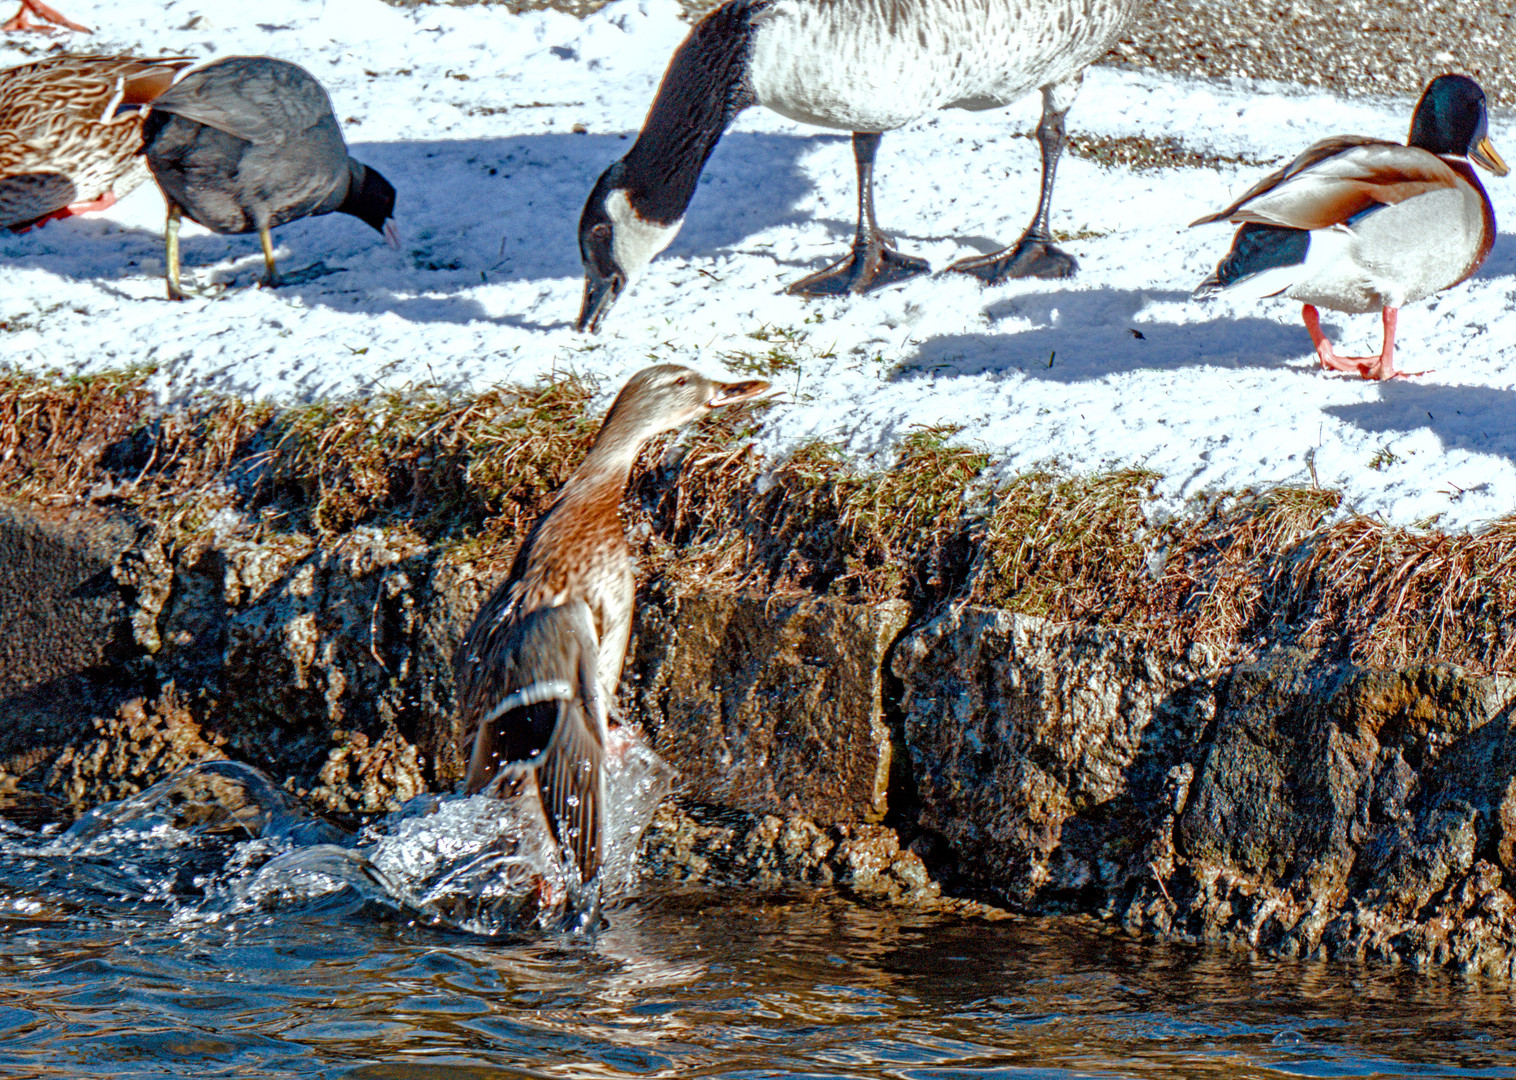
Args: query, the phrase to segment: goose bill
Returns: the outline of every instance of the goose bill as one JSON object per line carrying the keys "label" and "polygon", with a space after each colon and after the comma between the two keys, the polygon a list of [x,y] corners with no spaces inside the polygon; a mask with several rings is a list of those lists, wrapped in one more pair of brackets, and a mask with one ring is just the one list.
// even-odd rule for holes
{"label": "goose bill", "polygon": [[759,397],[770,389],[770,383],[763,380],[747,380],[734,383],[719,383],[717,391],[707,403],[709,408],[716,408]]}
{"label": "goose bill", "polygon": [[581,310],[575,325],[576,331],[593,333],[598,332],[600,321],[612,306],[625,285],[625,278],[616,272],[603,276],[590,271],[586,276]]}
{"label": "goose bill", "polygon": [[1506,176],[1509,172],[1509,168],[1495,149],[1489,137],[1483,137],[1471,150],[1469,156],[1477,164],[1488,170],[1497,176]]}

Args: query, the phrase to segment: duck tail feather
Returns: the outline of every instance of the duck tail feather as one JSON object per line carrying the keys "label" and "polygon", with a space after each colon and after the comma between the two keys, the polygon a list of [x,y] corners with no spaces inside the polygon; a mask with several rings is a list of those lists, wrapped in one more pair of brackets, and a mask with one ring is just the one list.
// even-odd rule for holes
{"label": "duck tail feather", "polygon": [[1289,288],[1298,278],[1311,242],[1311,234],[1307,231],[1280,226],[1248,223],[1238,230],[1231,248],[1212,273],[1200,283],[1194,294],[1196,298],[1205,298],[1226,290],[1252,299],[1273,296]]}

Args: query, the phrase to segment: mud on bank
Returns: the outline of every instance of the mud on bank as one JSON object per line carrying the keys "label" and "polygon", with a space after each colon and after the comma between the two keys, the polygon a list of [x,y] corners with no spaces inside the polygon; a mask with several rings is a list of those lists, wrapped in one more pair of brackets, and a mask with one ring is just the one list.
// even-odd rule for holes
{"label": "mud on bank", "polygon": [[[646,453],[626,506],[641,564],[640,611],[621,699],[685,780],[648,839],[648,863],[672,878],[836,886],[869,899],[941,905],[943,893],[982,896],[1029,911],[1089,912],[1142,933],[1221,940],[1298,955],[1373,956],[1507,973],[1516,955],[1516,907],[1504,876],[1516,871],[1516,745],[1511,716],[1513,522],[1472,535],[1392,528],[1342,512],[1335,492],[1300,487],[1214,496],[1163,522],[1147,513],[1150,473],[1069,476],[1054,467],[993,483],[985,456],[944,429],[919,431],[890,462],[864,470],[820,443],[766,463],[747,446],[752,412],[718,419]],[[474,611],[593,434],[592,386],[574,380],[450,401],[422,391],[378,400],[280,409],[217,399],[171,414],[154,408],[141,371],[79,379],[7,376],[0,386],[0,476],[6,548],[0,789],[14,814],[120,798],[195,760],[226,755],[261,767],[329,813],[355,820],[456,780],[462,765],[451,721],[450,655]]]}

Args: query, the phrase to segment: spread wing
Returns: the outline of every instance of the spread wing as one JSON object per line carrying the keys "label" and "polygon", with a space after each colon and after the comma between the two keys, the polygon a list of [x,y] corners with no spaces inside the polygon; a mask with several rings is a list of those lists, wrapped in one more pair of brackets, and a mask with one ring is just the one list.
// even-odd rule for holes
{"label": "spread wing", "polygon": [[465,787],[471,794],[485,789],[499,776],[535,775],[546,817],[560,848],[571,854],[583,881],[590,881],[600,866],[603,792],[602,775],[606,713],[596,680],[597,640],[589,607],[580,600],[556,607],[541,608],[488,625],[477,643],[471,630],[454,663],[459,668],[460,708],[465,732],[472,731],[473,747]]}
{"label": "spread wing", "polygon": [[1192,222],[1192,226],[1226,219],[1234,223],[1254,223],[1310,230],[1342,224],[1366,210],[1397,203],[1434,189],[1455,187],[1458,174],[1438,156],[1420,148],[1354,136],[1342,136],[1315,143],[1285,167],[1270,174],[1227,208]]}
{"label": "spread wing", "polygon": [[177,115],[225,132],[256,145],[272,145],[310,129],[334,113],[328,95],[320,83],[300,66],[266,57],[230,57],[191,72],[153,101],[152,109]]}

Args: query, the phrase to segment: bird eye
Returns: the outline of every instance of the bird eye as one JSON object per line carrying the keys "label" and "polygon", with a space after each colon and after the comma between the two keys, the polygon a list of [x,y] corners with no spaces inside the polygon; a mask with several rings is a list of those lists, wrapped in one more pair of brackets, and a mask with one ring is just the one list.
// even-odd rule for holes
{"label": "bird eye", "polygon": [[687,384],[688,381],[686,376],[681,376],[676,379],[674,385],[677,386],[683,386]]}
{"label": "bird eye", "polygon": [[612,232],[611,226],[607,223],[602,222],[594,225],[590,231],[592,236],[597,239],[602,241],[610,239]]}

